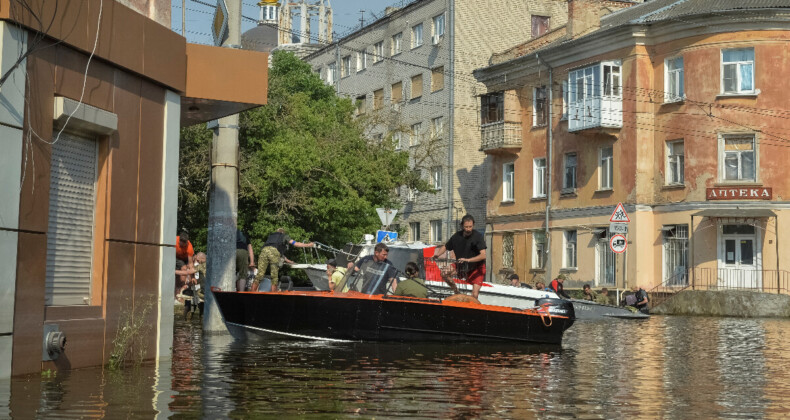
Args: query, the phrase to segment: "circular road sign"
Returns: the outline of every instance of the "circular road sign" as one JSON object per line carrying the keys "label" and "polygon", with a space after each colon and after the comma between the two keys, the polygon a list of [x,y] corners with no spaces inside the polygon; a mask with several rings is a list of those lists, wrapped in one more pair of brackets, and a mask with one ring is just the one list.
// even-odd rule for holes
{"label": "circular road sign", "polygon": [[609,241],[610,249],[615,253],[622,253],[626,250],[627,246],[627,242],[626,237],[620,234],[616,234],[611,237]]}

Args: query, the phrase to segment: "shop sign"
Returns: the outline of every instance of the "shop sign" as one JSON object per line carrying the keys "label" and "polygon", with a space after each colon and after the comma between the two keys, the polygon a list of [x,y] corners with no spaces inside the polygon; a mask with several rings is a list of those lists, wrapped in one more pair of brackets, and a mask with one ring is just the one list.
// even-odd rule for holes
{"label": "shop sign", "polygon": [[769,187],[739,187],[726,187],[706,188],[706,200],[771,200],[772,196],[772,189]]}

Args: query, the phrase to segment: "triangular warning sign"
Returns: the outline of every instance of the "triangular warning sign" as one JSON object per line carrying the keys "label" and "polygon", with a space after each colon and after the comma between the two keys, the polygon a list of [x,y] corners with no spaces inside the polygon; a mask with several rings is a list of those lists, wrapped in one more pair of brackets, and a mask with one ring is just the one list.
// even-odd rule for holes
{"label": "triangular warning sign", "polygon": [[622,203],[618,203],[616,207],[609,220],[611,222],[630,222],[628,215]]}

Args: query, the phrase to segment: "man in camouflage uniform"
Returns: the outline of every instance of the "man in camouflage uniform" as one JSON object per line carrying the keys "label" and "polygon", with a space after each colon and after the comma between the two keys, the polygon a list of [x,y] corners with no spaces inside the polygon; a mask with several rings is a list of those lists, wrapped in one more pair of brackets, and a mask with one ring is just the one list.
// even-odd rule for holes
{"label": "man in camouflage uniform", "polygon": [[314,242],[304,243],[292,240],[282,227],[275,232],[269,235],[259,255],[258,264],[258,272],[253,282],[252,291],[258,291],[259,282],[264,278],[268,268],[271,280],[271,291],[278,291],[277,285],[279,280],[279,268],[282,260],[290,264],[294,262],[285,257],[285,253],[288,245],[303,248],[314,247]]}

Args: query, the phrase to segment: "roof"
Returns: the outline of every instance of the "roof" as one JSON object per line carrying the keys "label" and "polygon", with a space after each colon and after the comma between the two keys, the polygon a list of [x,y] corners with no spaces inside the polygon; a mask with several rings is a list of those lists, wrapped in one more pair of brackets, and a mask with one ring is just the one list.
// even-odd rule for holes
{"label": "roof", "polygon": [[278,45],[278,39],[279,31],[277,27],[270,24],[263,23],[245,32],[241,36],[241,44],[243,49],[262,52],[269,52]]}
{"label": "roof", "polygon": [[623,9],[605,16],[601,20],[601,29],[606,29],[628,24],[646,24],[679,18],[685,16],[742,10],[781,8],[790,7],[790,0],[652,0],[629,8]]}

